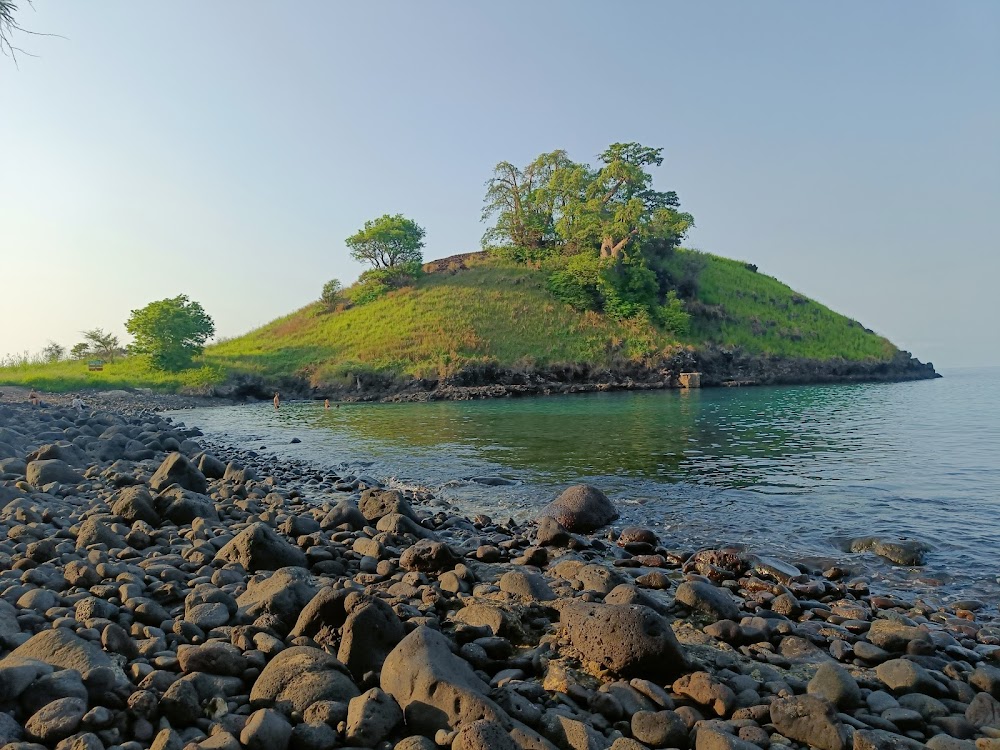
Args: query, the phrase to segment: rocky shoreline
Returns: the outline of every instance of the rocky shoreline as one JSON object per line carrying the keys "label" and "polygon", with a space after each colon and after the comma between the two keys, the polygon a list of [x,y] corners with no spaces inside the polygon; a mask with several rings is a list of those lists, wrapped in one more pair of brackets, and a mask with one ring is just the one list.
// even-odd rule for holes
{"label": "rocky shoreline", "polygon": [[1000,749],[1000,627],[996,604],[965,600],[940,609],[901,596],[874,594],[867,581],[836,568],[811,569],[735,548],[680,550],[663,548],[651,529],[615,526],[616,509],[598,490],[581,485],[569,489],[530,524],[461,516],[427,492],[386,490],[372,477],[300,472],[248,452],[227,454],[190,429],[134,404],[123,412],[0,404],[0,745],[7,750],[328,750],[339,747],[414,750],[588,750],[806,748]]}
{"label": "rocky shoreline", "polygon": [[680,373],[699,372],[701,387],[711,387],[908,381],[939,378],[932,364],[921,362],[907,352],[900,352],[890,361],[819,360],[753,355],[738,349],[704,348],[699,350],[683,350],[654,365],[627,363],[607,369],[578,364],[529,369],[512,369],[493,364],[470,366],[455,374],[441,379],[404,379],[368,371],[359,373],[352,385],[311,385],[303,379],[289,378],[272,381],[256,376],[239,377],[224,386],[214,388],[211,394],[229,399],[269,399],[275,390],[296,398],[328,398],[346,402],[416,402],[442,400],[466,400],[636,390],[666,390],[680,387]]}

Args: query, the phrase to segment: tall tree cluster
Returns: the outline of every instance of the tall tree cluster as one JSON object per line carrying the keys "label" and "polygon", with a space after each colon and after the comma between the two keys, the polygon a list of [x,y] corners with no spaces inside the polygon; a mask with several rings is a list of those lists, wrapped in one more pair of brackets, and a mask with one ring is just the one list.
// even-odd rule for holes
{"label": "tall tree cluster", "polygon": [[654,189],[651,170],[663,164],[662,150],[637,143],[614,143],[601,154],[597,166],[572,161],[562,149],[541,155],[523,168],[506,161],[498,164],[487,184],[482,220],[492,223],[483,238],[483,246],[521,261],[548,261],[554,269],[549,288],[576,307],[600,309],[617,317],[631,317],[643,311],[658,318],[664,306],[676,309],[678,305],[665,264],[693,224],[693,216],[680,210],[676,192]]}

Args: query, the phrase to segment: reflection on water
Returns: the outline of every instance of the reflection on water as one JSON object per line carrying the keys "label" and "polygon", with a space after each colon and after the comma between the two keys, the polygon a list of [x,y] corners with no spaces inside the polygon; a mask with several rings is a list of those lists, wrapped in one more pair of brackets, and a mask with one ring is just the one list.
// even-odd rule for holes
{"label": "reflection on water", "polygon": [[[267,404],[185,412],[179,418],[236,441],[328,467],[374,461],[368,472],[427,486],[468,507],[515,514],[532,512],[568,482],[590,481],[605,489],[620,504],[625,519],[658,526],[661,535],[678,543],[737,541],[796,557],[843,558],[841,547],[851,536],[879,533],[919,537],[935,546],[926,574],[954,582],[948,591],[993,590],[997,573],[989,554],[1000,539],[993,517],[1000,506],[1000,370],[950,372],[945,380],[910,383],[647,392],[473,402],[344,406],[326,411],[317,403],[289,403],[276,413]],[[519,480],[515,487],[489,487],[467,480],[487,474]],[[292,436],[302,438],[302,444],[287,445]]]}

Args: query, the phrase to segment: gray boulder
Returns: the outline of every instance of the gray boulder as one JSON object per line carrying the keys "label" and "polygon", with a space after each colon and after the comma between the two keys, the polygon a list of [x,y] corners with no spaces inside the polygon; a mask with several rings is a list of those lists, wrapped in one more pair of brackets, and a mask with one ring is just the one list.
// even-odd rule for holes
{"label": "gray boulder", "polygon": [[29,718],[25,725],[25,731],[28,737],[39,742],[51,744],[70,736],[77,731],[83,717],[87,711],[86,701],[76,698],[61,698],[49,703]]}
{"label": "gray boulder", "polygon": [[832,704],[815,696],[807,695],[775,699],[770,705],[770,715],[771,721],[781,734],[791,739],[821,750],[843,750],[847,747],[848,735]]}
{"label": "gray boulder", "polygon": [[27,464],[26,471],[26,481],[34,487],[43,487],[48,484],[55,482],[72,485],[80,483],[83,479],[81,475],[67,463],[58,459],[32,461]]}
{"label": "gray boulder", "polygon": [[30,660],[43,662],[59,669],[76,669],[82,676],[89,691],[98,691],[128,684],[124,673],[117,663],[96,644],[81,638],[65,627],[41,631],[19,646],[0,662],[2,666],[23,663]]}
{"label": "gray boulder", "polygon": [[403,624],[389,605],[382,599],[353,594],[346,598],[345,607],[348,614],[343,627],[343,634],[338,654],[339,659],[357,679],[361,679],[367,672],[380,670],[387,656],[406,635]]}
{"label": "gray boulder", "polygon": [[371,522],[376,521],[389,514],[398,514],[406,516],[412,519],[416,519],[416,515],[400,491],[388,490],[369,489],[362,492],[361,498],[358,507],[364,518]]}
{"label": "gray boulder", "polygon": [[739,621],[741,616],[739,608],[729,592],[725,590],[701,581],[684,581],[678,587],[675,594],[675,600],[694,610],[711,617],[714,621],[725,620]]}
{"label": "gray boulder", "polygon": [[372,688],[363,694],[352,699],[349,704],[345,735],[345,739],[351,746],[366,747],[374,747],[391,733],[403,719],[403,712],[393,698],[378,688]]}
{"label": "gray boulder", "polygon": [[172,485],[176,484],[185,489],[201,494],[207,493],[208,485],[205,475],[194,466],[185,455],[179,452],[172,452],[166,458],[151,478],[149,483],[152,490],[158,492]]}
{"label": "gray boulder", "polygon": [[262,575],[253,577],[248,584],[246,591],[236,599],[241,616],[252,620],[265,615],[272,620],[274,625],[281,625],[285,632],[295,623],[301,612],[317,593],[316,587],[308,571],[303,568],[288,567],[278,569],[271,575],[266,577]]}
{"label": "gray boulder", "polygon": [[291,710],[303,712],[314,703],[322,700],[346,702],[358,695],[359,691],[353,682],[345,666],[335,658],[318,649],[306,646],[297,646],[284,649],[274,657],[261,673],[254,684],[250,696],[251,705],[255,707],[271,707],[282,703]]}
{"label": "gray boulder", "polygon": [[190,491],[178,486],[172,486],[162,492],[155,498],[154,505],[156,512],[163,518],[179,526],[192,523],[196,518],[202,518],[218,520],[218,512],[212,500],[205,495]]}
{"label": "gray boulder", "polygon": [[222,548],[216,555],[216,560],[241,564],[249,573],[264,570],[275,570],[286,567],[307,567],[306,555],[279,535],[265,523],[257,522],[242,531]]}
{"label": "gray boulder", "polygon": [[633,605],[605,605],[573,601],[561,607],[559,623],[574,648],[584,659],[621,676],[657,678],[676,676],[688,668],[687,659],[667,620],[648,607]]}
{"label": "gray boulder", "polygon": [[407,726],[420,733],[433,735],[438,730],[456,729],[469,723],[482,719],[501,722],[505,727],[510,725],[510,717],[488,697],[490,687],[476,676],[468,662],[452,653],[448,637],[421,625],[404,638],[388,656],[381,671],[381,687],[403,710]]}
{"label": "gray boulder", "polygon": [[619,517],[619,513],[606,495],[598,489],[590,485],[580,484],[569,487],[539,515],[552,517],[568,531],[581,533],[593,531],[610,523]]}
{"label": "gray boulder", "polygon": [[136,521],[143,521],[154,527],[159,527],[161,520],[159,514],[155,511],[153,498],[144,485],[134,485],[122,489],[117,495],[111,506],[112,512],[130,524]]}

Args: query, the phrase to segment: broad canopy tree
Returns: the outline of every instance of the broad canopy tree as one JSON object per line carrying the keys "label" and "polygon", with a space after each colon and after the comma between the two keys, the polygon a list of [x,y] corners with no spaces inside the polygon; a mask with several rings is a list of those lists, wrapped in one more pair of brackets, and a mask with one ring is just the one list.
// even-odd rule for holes
{"label": "broad canopy tree", "polygon": [[192,301],[184,294],[176,297],[153,302],[140,309],[132,311],[125,327],[135,340],[129,347],[134,354],[148,355],[154,368],[165,370],[177,370],[188,366],[194,356],[202,352],[205,343],[215,332],[214,322],[198,302]]}
{"label": "broad canopy tree", "polygon": [[422,262],[422,249],[424,244],[425,230],[413,221],[400,214],[391,215],[387,214],[376,219],[367,221],[363,228],[345,240],[352,257],[358,261],[368,263],[375,269],[386,269]]}

